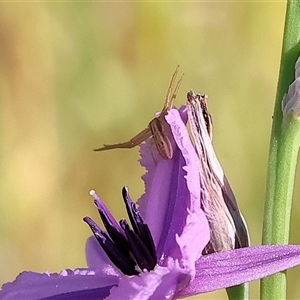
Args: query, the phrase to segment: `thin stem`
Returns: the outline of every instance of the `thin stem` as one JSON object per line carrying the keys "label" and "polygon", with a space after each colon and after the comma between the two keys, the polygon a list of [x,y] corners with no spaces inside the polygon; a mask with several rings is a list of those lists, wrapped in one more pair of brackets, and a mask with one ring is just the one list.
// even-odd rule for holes
{"label": "thin stem", "polygon": [[[287,5],[285,26],[280,71],[274,112],[269,157],[267,186],[265,207],[263,233],[263,244],[284,244],[288,243],[289,237],[290,217],[296,165],[299,146],[299,141],[300,121],[290,115],[283,116],[281,108],[281,103],[283,96],[294,79],[295,63],[299,55],[300,25],[300,0],[295,1],[288,1]],[[286,298],[286,274],[283,272],[262,280],[261,289],[261,299],[279,299],[281,300]]]}
{"label": "thin stem", "polygon": [[249,298],[249,282],[248,284],[247,282],[240,285],[227,288],[226,290],[227,294],[229,300],[248,300]]}

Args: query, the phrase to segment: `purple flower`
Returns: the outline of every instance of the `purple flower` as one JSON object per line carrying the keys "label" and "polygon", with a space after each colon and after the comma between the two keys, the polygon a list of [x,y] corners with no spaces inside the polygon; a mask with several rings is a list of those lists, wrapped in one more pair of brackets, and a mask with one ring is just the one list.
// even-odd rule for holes
{"label": "purple flower", "polygon": [[99,226],[89,218],[85,218],[95,236],[88,239],[86,249],[88,269],[65,270],[58,274],[22,272],[13,283],[4,284],[0,293],[0,299],[6,300],[45,299],[51,300],[68,299],[76,300],[83,299],[175,299],[228,287],[267,276],[300,264],[300,246],[286,245],[249,247],[209,254],[203,256],[202,252],[211,239],[209,223],[201,206],[204,201],[208,201],[197,162],[199,158],[191,141],[186,127],[187,115],[186,110],[184,106],[179,110],[171,109],[166,117],[172,133],[169,137],[173,150],[172,160],[162,159],[149,140],[141,146],[141,164],[149,171],[143,176],[146,191],[139,201],[138,209],[129,197],[127,189],[122,190],[131,225],[131,229],[126,220],[116,221],[95,192],[91,192],[107,231],[101,230]]}

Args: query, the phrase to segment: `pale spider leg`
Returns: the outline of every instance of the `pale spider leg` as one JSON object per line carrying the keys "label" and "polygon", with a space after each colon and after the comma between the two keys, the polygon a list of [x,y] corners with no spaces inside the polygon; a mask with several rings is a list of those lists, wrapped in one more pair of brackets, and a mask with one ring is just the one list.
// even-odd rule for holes
{"label": "pale spider leg", "polygon": [[176,96],[177,92],[182,81],[183,74],[177,83],[175,88],[173,92],[174,83],[176,79],[178,73],[179,65],[178,65],[172,77],[167,93],[165,103],[160,115],[152,120],[150,122],[147,128],[128,141],[126,142],[116,144],[106,145],[93,151],[103,151],[112,149],[123,148],[132,148],[140,144],[152,136],[158,151],[163,158],[168,160],[172,158],[173,154],[173,150],[169,139],[164,133],[164,128],[162,123],[165,123],[164,117],[167,113],[169,109],[173,106]]}
{"label": "pale spider leg", "polygon": [[183,79],[184,74],[182,74],[182,75],[177,83],[176,87],[175,88],[171,99],[171,103],[169,107],[169,109],[173,107],[177,94],[178,91]]}
{"label": "pale spider leg", "polygon": [[162,110],[160,115],[164,116],[165,115],[167,114],[168,110],[172,108],[174,104],[177,94],[178,91],[183,79],[184,74],[182,74],[182,75],[177,83],[175,88],[172,94],[167,101],[166,101],[164,106]]}
{"label": "pale spider leg", "polygon": [[169,109],[171,109],[173,105],[180,85],[182,81],[183,75],[182,75],[177,84],[174,90],[172,95],[167,98],[163,110],[162,110],[160,115],[152,120],[149,124],[149,126],[151,130],[153,139],[155,143],[157,149],[162,158],[168,160],[172,159],[173,155],[173,149],[171,143],[169,139],[165,133],[165,129],[164,126],[166,126],[166,122],[164,118],[167,113]]}
{"label": "pale spider leg", "polygon": [[126,142],[116,144],[106,145],[104,143],[104,146],[100,148],[96,149],[93,150],[95,151],[103,151],[112,149],[123,148],[132,148],[140,144],[144,141],[152,136],[152,133],[150,128],[148,127],[142,131],[135,136],[133,138]]}
{"label": "pale spider leg", "polygon": [[166,98],[164,106],[162,110],[162,112],[165,110],[170,108],[169,99],[173,97],[170,96],[174,93],[172,92],[174,84],[174,83],[176,79],[178,73],[179,67],[179,65],[178,65],[175,71],[172,76],[169,86],[167,91]]}

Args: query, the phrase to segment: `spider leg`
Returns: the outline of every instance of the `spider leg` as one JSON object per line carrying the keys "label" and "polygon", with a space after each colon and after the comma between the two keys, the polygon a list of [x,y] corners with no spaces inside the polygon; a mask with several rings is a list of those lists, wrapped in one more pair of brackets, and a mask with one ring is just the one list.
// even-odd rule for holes
{"label": "spider leg", "polygon": [[174,84],[175,81],[178,73],[179,67],[179,65],[178,65],[175,71],[172,76],[167,92],[164,106],[162,110],[163,111],[164,111],[170,108],[170,103],[169,105],[170,99],[172,99],[172,96],[173,92],[172,92]]}
{"label": "spider leg", "polygon": [[152,136],[152,133],[150,128],[148,127],[142,131],[128,141],[121,143],[108,145],[104,145],[104,146],[100,148],[94,149],[94,151],[103,151],[112,149],[125,148],[132,148],[140,144],[144,141]]}
{"label": "spider leg", "polygon": [[172,108],[174,104],[177,94],[178,91],[183,79],[184,74],[182,74],[182,75],[177,83],[173,93],[170,100],[169,106],[166,108],[168,109]]}

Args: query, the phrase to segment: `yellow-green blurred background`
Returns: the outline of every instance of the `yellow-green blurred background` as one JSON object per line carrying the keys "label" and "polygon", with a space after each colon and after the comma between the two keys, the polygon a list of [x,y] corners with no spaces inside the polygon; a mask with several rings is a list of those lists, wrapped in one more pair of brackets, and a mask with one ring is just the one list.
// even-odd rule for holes
{"label": "yellow-green blurred background", "polygon": [[[73,3],[0,3],[0,77],[1,106],[0,173],[0,283],[13,280],[21,270],[52,271],[85,266],[84,244],[91,231],[81,220],[87,215],[99,220],[88,191],[95,188],[118,219],[125,216],[120,195],[122,186],[129,185],[133,199],[137,199],[143,192],[143,184],[140,178],[144,171],[137,162],[138,150],[115,150],[108,152],[96,153],[91,150],[104,144],[125,141],[144,128],[162,106],[171,75],[179,63],[185,75],[177,99],[177,105],[183,104],[189,88],[209,95],[209,108],[214,120],[214,146],[248,223],[253,244],[260,244],[270,128],[280,57],[286,3],[258,2],[183,2]],[[300,217],[299,194],[299,183],[296,187],[291,242],[300,243],[298,221]],[[289,271],[288,298],[300,298],[299,286],[300,268]],[[225,291],[221,291],[192,298],[197,299],[226,299]],[[253,283],[251,290],[251,299],[258,298],[258,283]]]}

